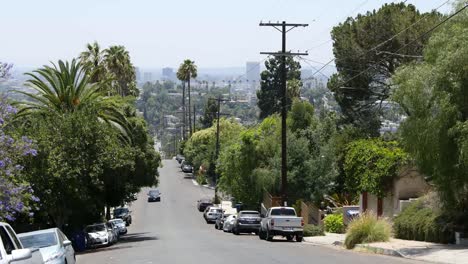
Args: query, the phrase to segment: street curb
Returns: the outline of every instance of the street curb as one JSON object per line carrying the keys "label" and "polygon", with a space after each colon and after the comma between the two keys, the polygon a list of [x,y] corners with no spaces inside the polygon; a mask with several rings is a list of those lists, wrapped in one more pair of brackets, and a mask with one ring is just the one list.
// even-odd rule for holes
{"label": "street curb", "polygon": [[198,182],[196,180],[192,179],[192,183],[196,186],[199,186]]}
{"label": "street curb", "polygon": [[398,250],[381,248],[377,247],[371,246],[368,244],[356,244],[354,250],[356,251],[370,253],[378,254],[404,258],[409,258],[405,256],[400,252]]}

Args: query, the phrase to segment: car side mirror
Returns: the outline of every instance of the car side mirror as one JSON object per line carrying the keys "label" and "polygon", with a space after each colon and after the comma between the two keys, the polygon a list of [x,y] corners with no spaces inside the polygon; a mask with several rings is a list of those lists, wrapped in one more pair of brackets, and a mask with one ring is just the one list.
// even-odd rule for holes
{"label": "car side mirror", "polygon": [[31,249],[20,249],[16,250],[13,250],[12,253],[12,261],[18,261],[25,260],[31,258],[32,258],[32,253]]}
{"label": "car side mirror", "polygon": [[72,242],[68,240],[64,240],[66,241],[63,241],[63,245],[66,247],[72,245]]}

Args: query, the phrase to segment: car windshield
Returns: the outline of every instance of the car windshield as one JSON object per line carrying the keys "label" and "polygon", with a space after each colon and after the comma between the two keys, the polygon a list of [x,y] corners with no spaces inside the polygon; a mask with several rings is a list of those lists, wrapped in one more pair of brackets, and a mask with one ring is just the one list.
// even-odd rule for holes
{"label": "car windshield", "polygon": [[48,233],[44,233],[31,235],[20,237],[21,242],[25,248],[42,248],[52,246],[57,244],[57,240],[56,235],[53,231]]}
{"label": "car windshield", "polygon": [[259,217],[260,214],[258,212],[252,211],[248,211],[250,212],[242,212],[240,213],[240,217]]}
{"label": "car windshield", "polygon": [[149,190],[149,195],[158,195],[159,194],[159,190],[151,190],[150,192]]}
{"label": "car windshield", "polygon": [[123,222],[123,220],[121,219],[114,219],[116,220],[112,220],[110,221],[116,224],[122,224]]}
{"label": "car windshield", "polygon": [[105,231],[106,231],[106,226],[103,224],[99,225],[95,225],[89,226],[85,228],[85,232],[90,233]]}
{"label": "car windshield", "polygon": [[128,209],[126,208],[120,208],[116,209],[112,212],[114,212],[114,215],[118,215],[126,213],[128,213]]}
{"label": "car windshield", "polygon": [[296,216],[294,209],[288,208],[278,208],[276,209],[272,209],[271,214],[271,215],[278,216]]}
{"label": "car windshield", "polygon": [[222,213],[222,210],[220,209],[211,209],[211,212],[216,213]]}

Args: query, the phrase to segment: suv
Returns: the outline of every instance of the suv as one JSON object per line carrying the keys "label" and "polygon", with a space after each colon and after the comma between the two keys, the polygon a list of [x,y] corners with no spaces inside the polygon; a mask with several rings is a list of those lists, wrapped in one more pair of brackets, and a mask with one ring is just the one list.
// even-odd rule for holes
{"label": "suv", "polygon": [[127,226],[131,225],[132,221],[131,210],[130,212],[128,208],[120,207],[122,208],[117,208],[113,210],[113,213],[114,219],[119,218],[123,220],[126,224],[126,226]]}
{"label": "suv", "polygon": [[232,229],[233,233],[233,234],[238,235],[241,233],[251,233],[253,232],[258,235],[260,229],[261,221],[260,213],[256,211],[240,211]]}

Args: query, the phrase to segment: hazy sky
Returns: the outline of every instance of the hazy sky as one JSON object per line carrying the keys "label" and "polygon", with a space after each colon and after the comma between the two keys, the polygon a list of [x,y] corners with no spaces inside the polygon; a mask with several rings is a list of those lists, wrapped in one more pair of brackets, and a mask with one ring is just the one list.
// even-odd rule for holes
{"label": "hazy sky", "polygon": [[[103,46],[119,44],[127,47],[135,65],[141,67],[158,67],[169,66],[176,67],[184,58],[191,58],[201,67],[220,67],[243,66],[247,60],[260,61],[265,57],[258,52],[279,50],[281,46],[281,34],[272,28],[258,26],[259,21],[283,21],[298,23],[309,23],[309,27],[296,29],[288,33],[288,49],[305,51],[309,49],[308,59],[326,63],[332,56],[331,42],[322,44],[330,39],[329,32],[332,27],[349,16],[377,8],[391,1],[377,0],[194,0],[15,0],[0,0],[0,15],[3,25],[0,26],[0,61],[10,62],[20,66],[37,66],[61,59],[70,59],[77,56],[84,48],[86,43],[96,40]],[[441,5],[446,0],[407,0],[423,11],[428,11]],[[452,7],[448,4],[439,10],[446,12]]]}

